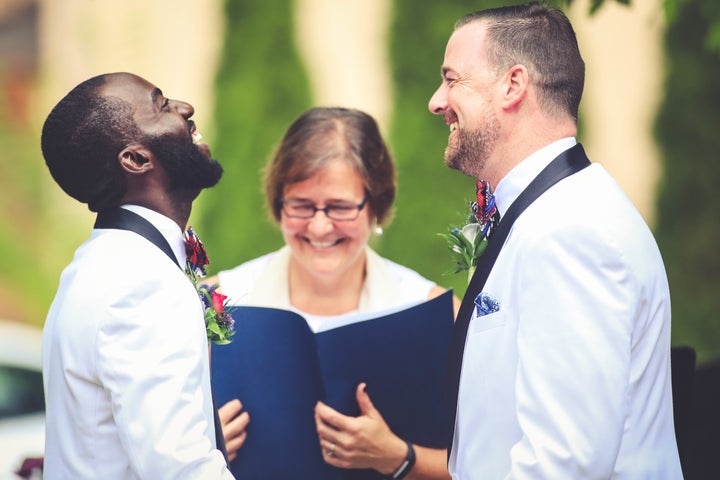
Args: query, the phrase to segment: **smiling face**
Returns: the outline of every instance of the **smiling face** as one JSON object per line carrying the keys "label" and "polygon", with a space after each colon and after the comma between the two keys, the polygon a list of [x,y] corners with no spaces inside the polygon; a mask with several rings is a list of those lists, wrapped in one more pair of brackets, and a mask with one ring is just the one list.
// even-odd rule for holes
{"label": "smiling face", "polygon": [[[368,205],[360,211],[357,219],[349,221],[332,221],[320,210],[311,219],[291,218],[281,211],[280,226],[285,242],[292,249],[291,268],[307,278],[340,279],[347,275],[356,274],[364,269],[365,261],[364,251],[371,233],[371,213]],[[365,195],[365,191],[362,180],[356,169],[346,160],[340,158],[333,160],[308,179],[285,187],[283,194],[283,200],[303,201],[321,208],[331,205],[348,204],[356,205],[361,203]]]}
{"label": "smiling face", "polygon": [[137,140],[151,150],[167,174],[169,190],[206,188],[215,185],[222,175],[222,168],[218,162],[211,157],[209,146],[200,142],[201,136],[197,130],[194,122],[190,119],[194,113],[194,109],[189,103],[165,98],[161,90],[145,80],[134,75],[122,73],[108,76],[108,80],[101,90],[101,95],[117,97],[129,103],[133,108],[133,119],[144,136]]}
{"label": "smiling face", "polygon": [[500,123],[494,109],[493,95],[497,90],[498,77],[490,66],[485,53],[486,34],[483,22],[477,21],[462,26],[453,33],[447,45],[442,71],[443,81],[429,102],[429,108],[432,113],[443,116],[450,130],[445,156],[446,165],[476,178],[482,178],[488,162],[494,150],[500,131]]}

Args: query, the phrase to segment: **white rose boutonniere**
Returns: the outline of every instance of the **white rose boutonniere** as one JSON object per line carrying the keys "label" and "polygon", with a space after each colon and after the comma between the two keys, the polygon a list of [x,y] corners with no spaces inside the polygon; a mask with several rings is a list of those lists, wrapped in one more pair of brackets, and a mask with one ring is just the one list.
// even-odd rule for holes
{"label": "white rose boutonniere", "polygon": [[471,211],[466,220],[466,224],[461,228],[452,228],[449,233],[438,234],[446,239],[450,250],[456,264],[454,273],[468,271],[468,284],[475,271],[479,258],[485,250],[490,236],[499,222],[499,214],[495,204],[495,200],[488,182],[481,180],[476,183],[476,193],[477,201],[468,202]]}
{"label": "white rose boutonniere", "polygon": [[457,273],[467,271],[467,278],[469,282],[473,275],[477,266],[478,259],[487,246],[487,240],[482,234],[483,230],[482,226],[477,221],[473,214],[468,219],[468,223],[461,228],[452,228],[449,233],[441,233],[440,236],[446,239],[452,256],[455,262],[455,267],[453,273]]}

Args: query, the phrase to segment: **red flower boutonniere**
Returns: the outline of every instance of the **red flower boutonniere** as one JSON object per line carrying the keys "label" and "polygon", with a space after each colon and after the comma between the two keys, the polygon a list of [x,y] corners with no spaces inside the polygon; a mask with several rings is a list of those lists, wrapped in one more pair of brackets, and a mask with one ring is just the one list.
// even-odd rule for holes
{"label": "red flower boutonniere", "polygon": [[187,266],[189,270],[195,274],[203,277],[207,274],[206,267],[210,262],[205,249],[204,245],[191,227],[188,228],[185,234],[185,243],[187,258]]}
{"label": "red flower boutonniere", "polygon": [[230,338],[234,333],[234,321],[231,314],[233,309],[227,305],[228,297],[217,291],[217,285],[208,285],[198,281],[207,275],[206,267],[210,262],[203,244],[190,226],[184,235],[187,256],[186,267],[186,274],[195,287],[203,304],[207,338],[217,344],[227,344],[231,342]]}
{"label": "red flower boutonniere", "polygon": [[227,305],[228,300],[227,296],[217,292],[217,285],[210,285],[202,284],[197,287],[199,295],[203,303],[205,315],[206,332],[208,337],[208,340],[220,345],[231,343],[231,338],[234,334],[234,320],[231,314],[233,309]]}

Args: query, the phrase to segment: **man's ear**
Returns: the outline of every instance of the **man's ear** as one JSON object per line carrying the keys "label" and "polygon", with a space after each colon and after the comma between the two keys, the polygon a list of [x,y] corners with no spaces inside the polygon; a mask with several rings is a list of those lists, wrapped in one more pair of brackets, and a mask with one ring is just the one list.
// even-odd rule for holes
{"label": "man's ear", "polygon": [[154,157],[151,151],[139,144],[131,144],[124,148],[118,155],[118,160],[121,166],[127,173],[134,174],[142,174],[154,169]]}
{"label": "man's ear", "polygon": [[505,75],[504,89],[502,102],[503,108],[510,109],[514,108],[525,98],[528,93],[529,81],[529,73],[526,67],[521,64],[517,64],[508,69]]}

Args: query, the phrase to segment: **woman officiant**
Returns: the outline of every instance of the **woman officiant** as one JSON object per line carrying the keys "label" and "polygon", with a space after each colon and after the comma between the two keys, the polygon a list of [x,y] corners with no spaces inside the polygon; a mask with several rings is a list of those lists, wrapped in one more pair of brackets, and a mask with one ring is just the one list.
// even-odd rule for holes
{"label": "woman officiant", "polygon": [[[350,312],[369,313],[415,304],[434,298],[447,291],[412,270],[381,257],[367,245],[372,233],[389,220],[396,189],[394,164],[374,119],[361,111],[342,108],[312,108],[304,113],[290,126],[266,169],[265,190],[269,208],[282,233],[286,245],[281,249],[219,273],[217,278],[221,291],[239,304],[286,309],[300,313],[313,331],[321,330],[324,323]],[[360,415],[356,417],[344,415],[319,401],[315,409],[315,417],[320,445],[325,463],[347,469],[373,469],[388,478],[427,479],[448,479],[446,451],[414,445],[392,432],[366,392],[364,382],[355,389]],[[236,399],[220,408],[229,455],[233,458],[245,439],[249,413],[239,414],[242,405]],[[453,297],[456,310],[459,302]]]}

